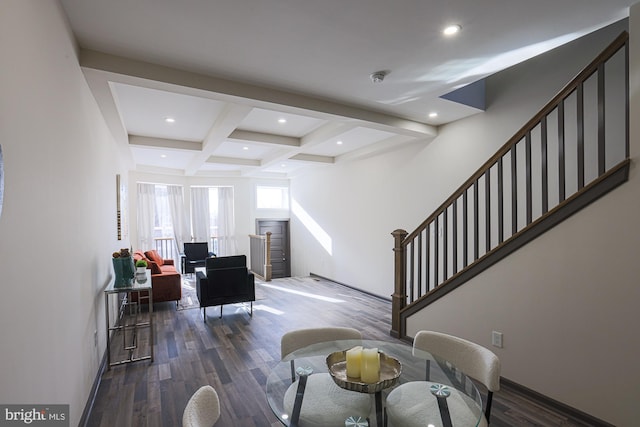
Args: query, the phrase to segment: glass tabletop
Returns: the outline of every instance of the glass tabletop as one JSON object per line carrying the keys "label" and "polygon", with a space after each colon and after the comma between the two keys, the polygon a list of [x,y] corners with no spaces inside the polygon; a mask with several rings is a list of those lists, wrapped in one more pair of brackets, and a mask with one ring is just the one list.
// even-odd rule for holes
{"label": "glass tabletop", "polygon": [[[376,348],[387,356],[397,359],[401,365],[401,371],[397,383],[379,393],[377,397],[383,406],[388,394],[399,385],[419,381],[432,392],[422,396],[434,410],[429,413],[424,421],[424,425],[442,426],[451,425],[477,425],[482,417],[482,403],[480,394],[474,384],[466,377],[445,361],[439,360],[429,353],[413,349],[410,345],[404,343],[368,340],[345,340],[316,344],[293,352],[275,366],[267,378],[266,389],[267,400],[273,412],[285,426],[296,425],[292,420],[291,405],[285,405],[285,395],[292,385],[292,375],[291,360],[294,360],[294,367],[304,374],[299,368],[310,368],[313,374],[328,373],[327,358],[331,353],[348,350],[354,347]],[[464,401],[464,409],[458,411],[458,405],[450,405],[448,411],[453,424],[442,419],[442,412],[438,409],[442,402],[443,394],[447,398],[452,395],[458,401]],[[382,425],[381,420],[375,420],[381,415],[377,407],[370,415],[371,425]],[[304,426],[304,412],[300,418],[302,422],[298,425]],[[464,417],[464,423],[455,422]],[[359,391],[349,391],[349,393],[359,393]],[[427,365],[429,376],[427,383]],[[299,378],[298,374],[294,373],[295,378]]]}
{"label": "glass tabletop", "polygon": [[137,291],[148,290],[152,289],[151,276],[151,269],[146,269],[144,274],[140,274],[136,273],[134,277],[131,281],[127,286],[115,286],[115,280],[112,280],[105,290],[106,294],[116,293],[126,291]]}

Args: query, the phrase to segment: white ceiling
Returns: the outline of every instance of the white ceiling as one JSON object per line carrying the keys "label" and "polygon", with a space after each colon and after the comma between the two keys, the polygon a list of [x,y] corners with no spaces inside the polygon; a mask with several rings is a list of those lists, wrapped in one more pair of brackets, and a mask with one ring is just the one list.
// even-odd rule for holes
{"label": "white ceiling", "polygon": [[[443,95],[628,16],[628,7],[638,0],[401,0],[393,3],[387,0],[182,0],[60,0],[79,45],[81,66],[110,128],[133,169],[183,175],[287,177],[303,168],[322,166],[381,153],[409,143],[427,143],[437,135],[437,126],[477,113],[483,110],[439,98]],[[444,37],[441,30],[448,24],[460,24],[463,30],[454,37]],[[372,83],[370,74],[382,70],[389,72],[383,83]],[[175,123],[165,123],[167,116],[175,119]],[[430,112],[437,112],[439,117],[429,118]]]}

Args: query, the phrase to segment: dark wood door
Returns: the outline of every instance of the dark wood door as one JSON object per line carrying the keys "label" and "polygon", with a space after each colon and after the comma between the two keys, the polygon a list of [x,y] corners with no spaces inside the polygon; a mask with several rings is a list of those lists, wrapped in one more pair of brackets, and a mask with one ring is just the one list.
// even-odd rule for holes
{"label": "dark wood door", "polygon": [[289,231],[289,220],[276,220],[258,219],[256,222],[256,234],[264,236],[267,232],[271,232],[271,254],[272,278],[277,278],[290,277],[291,273]]}

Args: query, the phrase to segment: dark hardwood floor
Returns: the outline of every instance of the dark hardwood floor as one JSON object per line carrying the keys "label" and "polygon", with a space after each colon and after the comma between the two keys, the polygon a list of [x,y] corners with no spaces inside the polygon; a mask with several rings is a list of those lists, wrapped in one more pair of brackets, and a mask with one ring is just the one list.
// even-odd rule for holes
{"label": "dark hardwood floor", "polygon": [[[322,279],[308,277],[279,279],[267,283],[257,282],[253,317],[249,317],[245,308],[238,306],[224,306],[224,317],[220,320],[218,307],[208,308],[207,323],[203,322],[202,311],[197,309],[176,310],[176,303],[157,303],[154,307],[155,362],[143,361],[111,368],[103,373],[94,404],[87,423],[91,427],[166,426],[181,426],[182,412],[190,396],[202,385],[211,384],[219,394],[223,413],[215,426],[281,426],[268,406],[264,390],[267,376],[280,357],[280,339],[283,333],[292,329],[321,326],[352,326],[360,329],[366,339],[395,340],[389,335],[391,306],[389,302]],[[494,395],[491,426],[588,426],[504,387]],[[149,338],[141,335],[140,343]]]}

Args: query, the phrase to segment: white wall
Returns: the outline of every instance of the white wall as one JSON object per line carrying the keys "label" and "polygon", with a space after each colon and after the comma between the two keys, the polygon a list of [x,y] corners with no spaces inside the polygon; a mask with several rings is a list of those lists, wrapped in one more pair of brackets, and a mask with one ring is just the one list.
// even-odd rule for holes
{"label": "white wall", "polygon": [[[502,262],[410,319],[408,326],[409,336],[424,328],[454,333],[490,347],[491,330],[503,331],[505,348],[495,350],[503,363],[503,376],[583,411],[620,426],[629,425],[640,416],[637,404],[640,394],[636,381],[640,374],[637,362],[639,344],[633,328],[640,324],[636,255],[640,240],[637,224],[639,178],[634,164],[630,182],[520,250]],[[322,249],[296,215],[292,214],[294,275],[316,273],[386,297],[393,293],[393,240],[390,234],[396,227],[412,231],[572,78],[626,27],[623,22],[487,79],[487,112],[442,127],[437,138],[423,147],[414,145],[396,153],[355,163],[339,164],[292,179],[292,195],[332,238],[332,255]],[[640,148],[640,130],[633,118],[632,156],[636,157]],[[632,88],[638,84],[640,63],[632,67]],[[640,100],[635,100],[631,116],[639,109]]]}
{"label": "white wall", "polygon": [[[5,182],[4,205],[0,219],[0,282],[3,288],[0,303],[0,401],[4,404],[70,404],[70,424],[77,426],[105,348],[103,287],[108,283],[111,272],[110,253],[124,244],[116,239],[116,174],[120,173],[113,142],[78,65],[71,36],[57,2],[33,0],[5,0],[0,3],[0,55],[2,66],[0,81],[0,136],[5,162]],[[94,330],[99,332],[99,344],[94,346]]]}

